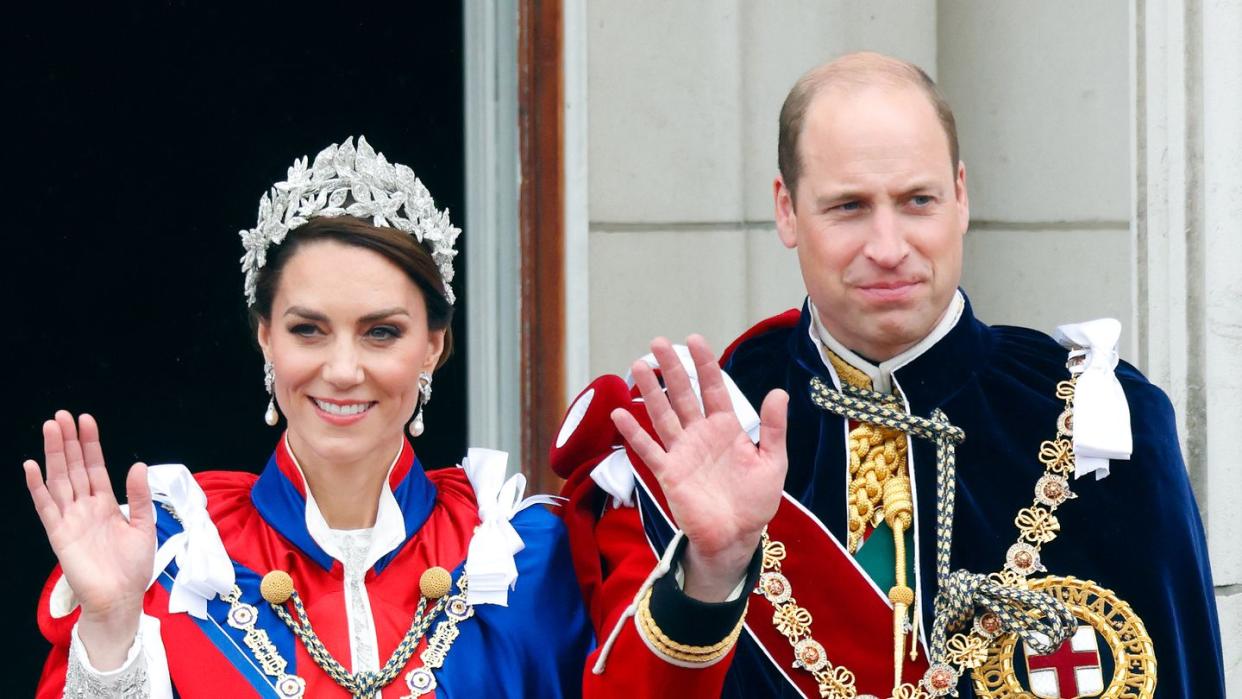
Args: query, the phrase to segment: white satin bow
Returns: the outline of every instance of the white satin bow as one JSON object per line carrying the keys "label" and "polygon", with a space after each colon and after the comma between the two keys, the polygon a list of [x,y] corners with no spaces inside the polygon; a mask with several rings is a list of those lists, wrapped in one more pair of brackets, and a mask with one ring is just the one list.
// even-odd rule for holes
{"label": "white satin bow", "polygon": [[1077,324],[1059,326],[1053,336],[1061,345],[1070,349],[1071,363],[1081,357],[1083,361],[1070,369],[1078,375],[1073,403],[1073,442],[1075,458],[1075,479],[1093,472],[1097,481],[1109,475],[1110,459],[1128,460],[1132,452],[1132,437],[1127,399],[1114,371],[1119,361],[1118,346],[1122,324],[1116,319],[1106,318]]}
{"label": "white satin bow", "polygon": [[182,523],[183,531],[169,537],[156,553],[153,580],[175,559],[179,569],[170,592],[169,613],[186,612],[199,619],[207,619],[207,601],[231,590],[235,582],[235,571],[217,531],[206,510],[206,495],[185,466],[178,464],[165,464],[148,467],[148,481],[154,501],[170,506]]}
{"label": "white satin bow", "polygon": [[515,586],[518,575],[514,556],[524,548],[524,543],[510,522],[511,518],[526,507],[537,504],[558,504],[563,498],[547,495],[536,495],[522,499],[527,484],[525,476],[519,473],[506,479],[507,452],[471,447],[461,465],[473,487],[478,505],[481,524],[477,527],[469,545],[465,571],[469,579],[467,601],[471,604],[495,604],[507,607],[507,593]]}

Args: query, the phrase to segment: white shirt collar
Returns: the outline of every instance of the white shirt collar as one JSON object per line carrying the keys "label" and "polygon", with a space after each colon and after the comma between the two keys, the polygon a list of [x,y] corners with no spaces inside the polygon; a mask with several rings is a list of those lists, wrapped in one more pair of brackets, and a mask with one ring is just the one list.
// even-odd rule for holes
{"label": "white shirt collar", "polygon": [[[399,447],[386,473],[379,498],[376,520],[373,528],[370,549],[364,561],[363,570],[369,570],[379,559],[399,546],[405,539],[404,517],[389,485],[389,480],[403,450]],[[338,544],[337,537],[329,526],[314,498],[304,473],[297,458],[287,440],[286,435],[286,446],[292,462],[302,478],[306,499],[305,518],[308,532],[313,540],[328,554],[344,565],[346,556]]]}
{"label": "white shirt collar", "polygon": [[963,295],[958,290],[932,331],[915,345],[898,355],[877,365],[864,359],[841,343],[823,327],[814,303],[808,299],[812,322],[808,332],[820,353],[821,360],[835,378],[835,373],[825,351],[831,351],[848,364],[868,375],[875,391],[887,394],[892,392],[892,372],[912,361],[932,347],[950,332],[960,319],[965,305]]}

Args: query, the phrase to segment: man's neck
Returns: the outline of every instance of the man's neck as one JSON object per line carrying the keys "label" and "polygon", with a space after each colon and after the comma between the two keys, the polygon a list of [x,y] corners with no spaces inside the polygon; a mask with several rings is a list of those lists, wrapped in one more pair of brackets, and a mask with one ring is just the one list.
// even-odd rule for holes
{"label": "man's neck", "polygon": [[[892,393],[892,372],[924,353],[947,335],[957,323],[965,306],[965,301],[960,291],[956,291],[940,318],[925,337],[907,349],[889,359],[878,362],[870,360],[839,341],[823,326],[813,302],[809,303],[812,320],[810,333],[823,354],[824,350],[831,351],[847,363],[870,376],[874,390],[883,393]],[[827,367],[830,363],[825,355],[821,357]]]}

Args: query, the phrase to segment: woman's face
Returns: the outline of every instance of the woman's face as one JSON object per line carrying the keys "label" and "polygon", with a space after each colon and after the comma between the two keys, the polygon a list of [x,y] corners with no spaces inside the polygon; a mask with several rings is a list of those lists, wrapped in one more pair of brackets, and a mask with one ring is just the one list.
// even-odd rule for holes
{"label": "woman's face", "polygon": [[258,338],[266,358],[275,365],[275,399],[287,420],[290,444],[303,465],[324,463],[336,466],[388,465],[398,450],[403,429],[416,408],[420,371],[432,372],[443,349],[444,331],[429,331],[423,294],[401,269],[374,251],[330,241],[318,241],[304,245],[286,262],[272,305],[270,322],[259,325]]}

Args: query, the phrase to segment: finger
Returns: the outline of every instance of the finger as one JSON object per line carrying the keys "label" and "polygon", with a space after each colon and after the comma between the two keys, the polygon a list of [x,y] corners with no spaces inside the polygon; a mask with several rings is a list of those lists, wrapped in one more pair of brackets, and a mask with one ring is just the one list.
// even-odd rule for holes
{"label": "finger", "polygon": [[60,509],[45,486],[38,463],[28,459],[23,464],[27,486],[37,513],[46,531],[50,532],[60,520]]}
{"label": "finger", "polygon": [[658,361],[670,402],[683,427],[701,418],[703,413],[693,388],[692,383],[682,363],[681,359],[668,341],[663,338],[658,338],[651,343],[652,352]]}
{"label": "finger", "polygon": [[79,433],[87,476],[92,494],[114,502],[114,496],[103,456],[97,423],[90,414],[82,414],[79,419]]}
{"label": "finger", "polygon": [[656,355],[667,391],[669,404],[673,405],[673,410],[681,420],[683,426],[687,426],[703,417],[703,407],[699,402],[694,383],[682,363],[682,359],[665,338],[657,338],[651,342],[651,354]]}
{"label": "finger", "polygon": [[760,412],[760,436],[759,451],[769,463],[780,463],[782,472],[787,464],[786,444],[787,414],[789,396],[785,391],[777,389],[770,392],[763,401]]}
{"label": "finger", "polygon": [[68,479],[65,457],[63,437],[60,425],[54,420],[48,420],[43,425],[44,448],[46,467],[46,486],[57,506],[62,510],[73,501],[73,489]]}
{"label": "finger", "polygon": [[56,412],[55,419],[60,428],[63,436],[64,450],[68,479],[72,487],[75,498],[80,497],[86,497],[90,495],[90,485],[85,469],[83,456],[76,425],[72,414],[64,410]]}
{"label": "finger", "polygon": [[652,369],[645,362],[639,361],[632,365],[631,372],[643,398],[645,407],[657,434],[665,445],[671,446],[682,432],[682,423],[670,405],[665,392],[658,382]]}
{"label": "finger", "polygon": [[134,464],[129,471],[126,481],[127,500],[129,507],[129,520],[131,525],[137,528],[153,530],[154,526],[154,516],[151,493],[148,482],[146,465],[140,462]]}
{"label": "finger", "polygon": [[663,471],[665,451],[641,426],[629,412],[622,408],[618,408],[613,410],[610,416],[614,424],[626,442],[658,478]]}
{"label": "finger", "polygon": [[734,412],[732,400],[724,380],[724,377],[716,357],[703,337],[696,334],[687,338],[687,344],[696,368],[705,412],[709,415],[718,412]]}

